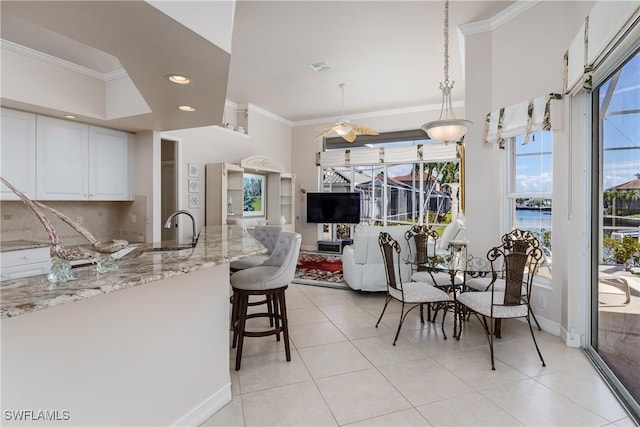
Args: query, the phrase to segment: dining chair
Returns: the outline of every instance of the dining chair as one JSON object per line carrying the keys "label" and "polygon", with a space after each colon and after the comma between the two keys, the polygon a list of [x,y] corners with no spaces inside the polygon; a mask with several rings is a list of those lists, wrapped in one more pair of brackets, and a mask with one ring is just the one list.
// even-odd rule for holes
{"label": "dining chair", "polygon": [[[527,291],[528,283],[532,281],[541,264],[545,260],[543,248],[535,235],[532,232],[515,229],[510,232],[505,234],[501,238],[501,245],[507,251],[519,250],[527,252],[536,248],[540,249],[542,253],[542,259],[537,261],[533,258],[529,258],[529,262],[525,266],[525,273],[523,277],[522,290],[523,297],[527,297]],[[465,290],[478,291],[488,291],[495,287],[495,290],[504,292],[505,288],[505,265],[500,266],[496,266],[496,262],[491,262],[491,255],[494,249],[491,249],[487,254],[486,260],[475,259],[471,262],[489,262],[493,271],[494,267],[499,272],[496,277],[491,276],[475,277],[470,277],[465,280]],[[539,331],[542,330],[530,306],[530,313]],[[535,265],[531,263],[535,261]]]}
{"label": "dining chair", "polygon": [[[464,292],[457,296],[458,302],[468,309],[470,313],[476,316],[483,326],[489,342],[492,370],[495,370],[494,353],[495,325],[504,319],[525,318],[527,322],[538,354],[543,366],[546,365],[536,340],[530,319],[531,313],[530,303],[533,278],[533,273],[544,256],[539,246],[529,246],[531,232],[518,230],[516,232],[505,234],[502,239],[502,244],[490,250],[487,256],[491,264],[491,276],[494,284],[489,290],[474,292]],[[504,288],[500,291],[495,284],[497,279],[504,271]],[[526,289],[523,293],[523,285]]]}
{"label": "dining chair", "polygon": [[[450,290],[452,285],[459,286],[463,284],[463,278],[457,275],[452,276],[448,273],[444,271],[437,271],[428,268],[429,261],[437,264],[438,260],[445,261],[442,256],[437,254],[438,240],[438,232],[428,225],[413,225],[410,229],[406,231],[404,236],[408,243],[409,251],[409,255],[408,259],[412,266],[413,271],[411,277],[412,281],[428,283],[446,291]],[[428,305],[427,318],[434,323],[437,312],[431,317],[431,305]],[[422,317],[422,307],[420,308]]]}
{"label": "dining chair", "polygon": [[[293,280],[295,272],[301,244],[301,237],[300,233],[280,232],[273,253],[262,265],[241,270],[232,274],[230,280],[233,291],[232,303],[233,348],[237,346],[235,370],[240,370],[244,337],[260,337],[272,335],[276,335],[276,340],[280,342],[280,333],[283,334],[285,348],[286,360],[291,361],[285,294],[288,284]],[[250,296],[264,296],[272,308],[265,312],[247,314]],[[272,329],[256,331],[247,330],[247,319],[265,317],[273,320]]]}
{"label": "dining chair", "polygon": [[[395,346],[403,323],[410,311],[425,304],[430,304],[434,303],[443,304],[450,304],[453,302],[448,293],[428,283],[416,281],[402,282],[400,267],[402,263],[400,245],[389,233],[381,232],[379,236],[378,241],[382,254],[385,270],[387,285],[387,294],[384,306],[381,314],[375,326],[377,328],[383,316],[390,301],[395,299],[401,303],[400,321],[394,338],[393,345]],[[447,335],[444,330],[444,325],[446,314],[446,309],[442,321],[442,331],[445,340]],[[410,307],[405,311],[406,305]],[[423,324],[425,320],[421,317]]]}

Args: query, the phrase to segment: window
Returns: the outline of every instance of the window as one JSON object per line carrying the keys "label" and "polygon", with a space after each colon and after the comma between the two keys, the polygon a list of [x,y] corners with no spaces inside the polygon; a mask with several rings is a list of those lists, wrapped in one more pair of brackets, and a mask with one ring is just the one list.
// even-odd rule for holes
{"label": "window", "polygon": [[[447,223],[456,218],[459,212],[460,163],[456,158],[456,144],[449,145],[429,140],[421,129],[406,131],[390,132],[372,136],[359,136],[355,142],[347,144],[340,138],[326,138],[324,154],[329,154],[330,159],[322,167],[320,191],[358,191],[361,195],[361,222],[382,225]],[[350,225],[339,225],[331,229],[327,224],[323,228],[323,238],[330,238],[334,235],[339,238],[348,237]]]}
{"label": "window", "polygon": [[552,191],[553,187],[552,170],[552,131],[539,131],[532,134],[528,144],[521,144],[525,136],[518,136],[510,139],[508,146],[508,158],[510,159],[507,170],[507,221],[509,229],[516,229],[529,230],[537,236],[543,248],[544,259],[536,275],[543,280],[551,279],[552,259]]}

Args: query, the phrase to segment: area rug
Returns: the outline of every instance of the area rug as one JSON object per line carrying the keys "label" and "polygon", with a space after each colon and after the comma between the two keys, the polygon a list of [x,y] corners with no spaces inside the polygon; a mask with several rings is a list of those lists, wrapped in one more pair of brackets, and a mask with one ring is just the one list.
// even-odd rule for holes
{"label": "area rug", "polygon": [[322,254],[307,252],[301,252],[298,259],[295,276],[293,282],[295,283],[329,287],[349,289],[343,277],[342,261],[340,256]]}

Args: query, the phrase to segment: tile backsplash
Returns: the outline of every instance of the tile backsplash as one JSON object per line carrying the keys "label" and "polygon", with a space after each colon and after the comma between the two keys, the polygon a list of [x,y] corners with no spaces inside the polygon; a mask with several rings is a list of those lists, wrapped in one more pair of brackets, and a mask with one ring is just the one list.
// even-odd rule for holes
{"label": "tile backsplash", "polygon": [[[136,197],[134,202],[58,202],[48,201],[43,203],[65,214],[73,220],[78,222],[93,234],[98,241],[109,241],[113,239],[124,239],[133,244],[145,240],[146,206],[146,196]],[[1,201],[0,206],[0,240],[4,241],[17,240],[28,240],[49,242],[49,237],[44,227],[32,211],[22,201]],[[72,228],[50,213],[45,212],[45,216],[51,223],[63,245],[68,246],[86,244],[87,240],[79,234]]]}

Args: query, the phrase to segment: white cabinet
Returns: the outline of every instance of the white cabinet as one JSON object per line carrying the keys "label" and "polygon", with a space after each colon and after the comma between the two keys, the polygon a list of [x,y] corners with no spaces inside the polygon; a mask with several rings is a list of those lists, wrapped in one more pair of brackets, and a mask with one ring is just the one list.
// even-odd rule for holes
{"label": "white cabinet", "polygon": [[241,219],[243,216],[243,168],[234,164],[224,163],[219,163],[215,164],[206,164],[205,168],[206,180],[205,221],[205,225],[223,225],[227,224],[227,219],[232,218],[237,218]]}
{"label": "white cabinet", "polygon": [[89,196],[88,171],[88,145],[89,125],[68,120],[62,120],[44,116],[37,116],[37,186],[36,199],[41,200],[88,200]]}
{"label": "white cabinet", "polygon": [[[33,199],[36,195],[36,114],[1,108],[1,130],[0,149],[1,165],[0,174],[28,197]],[[17,196],[5,186],[1,185],[0,200],[20,200]]]}
{"label": "white cabinet", "polygon": [[282,173],[280,176],[280,214],[285,217],[285,228],[289,231],[295,231],[295,224],[294,220],[295,216],[295,175],[291,173]]}
{"label": "white cabinet", "polygon": [[129,137],[127,133],[71,121],[42,116],[37,117],[37,184],[36,199],[41,200],[130,200]]}
{"label": "white cabinet", "polygon": [[295,175],[284,171],[282,166],[263,156],[252,156],[242,161],[240,166],[228,163],[206,164],[205,211],[206,225],[222,225],[227,224],[227,220],[233,218],[243,219],[243,194],[244,172],[265,175],[266,182],[266,215],[262,217],[250,217],[258,223],[265,221],[269,224],[276,225],[281,223],[281,219],[284,215],[285,221],[284,228],[289,231],[295,231],[295,193]]}
{"label": "white cabinet", "polygon": [[281,224],[282,217],[284,217],[284,228],[288,231],[294,231],[294,224],[293,219],[295,214],[294,205],[293,189],[295,186],[295,179],[293,173],[279,172],[272,172],[267,174],[267,186],[268,184],[267,199],[268,207],[267,211],[269,224]]}
{"label": "white cabinet", "polygon": [[50,247],[46,247],[20,250],[8,251],[0,253],[0,280],[6,280],[15,279],[48,273],[51,267],[50,254]]}
{"label": "white cabinet", "polygon": [[94,126],[89,127],[89,200],[130,200],[130,168],[129,145],[129,135],[125,132]]}

